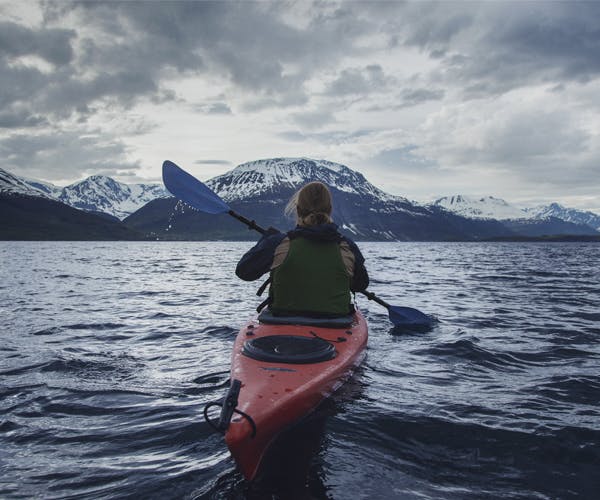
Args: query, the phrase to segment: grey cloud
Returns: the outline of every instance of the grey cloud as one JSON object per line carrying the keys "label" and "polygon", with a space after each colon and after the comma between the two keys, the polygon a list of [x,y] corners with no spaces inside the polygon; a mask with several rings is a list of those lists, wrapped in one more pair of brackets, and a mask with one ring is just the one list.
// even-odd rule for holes
{"label": "grey cloud", "polygon": [[[163,70],[172,68],[181,73],[191,73],[205,69],[204,59],[196,52],[194,46],[179,45],[167,34],[154,33],[150,31],[145,31],[141,28],[137,31],[131,31],[123,38],[118,38],[110,44],[100,43],[86,35],[86,29],[82,30],[82,50],[77,64],[83,69],[100,68],[108,72],[118,72],[122,71],[145,72],[150,76],[158,78]],[[122,16],[117,16],[113,14],[113,18],[119,19],[122,24],[127,25],[127,19]],[[88,13],[95,16],[97,12]]]}
{"label": "grey cloud", "polygon": [[199,165],[223,165],[227,166],[231,165],[231,162],[225,160],[211,159],[205,159],[203,160],[198,160],[194,161],[194,164]]}
{"label": "grey cloud", "polygon": [[600,18],[600,4],[596,2],[579,2],[576,9],[570,2],[558,3],[538,4],[532,15],[523,15],[524,11],[519,9],[509,17],[509,22],[503,24],[501,29],[488,31],[486,39],[489,45],[496,44],[505,49],[504,54],[508,62],[510,55],[520,63],[524,57],[533,66],[537,61],[537,70],[550,65],[555,75],[567,79],[586,79],[600,73],[600,30],[597,23]]}
{"label": "grey cloud", "polygon": [[30,114],[27,110],[12,109],[10,110],[6,110],[0,111],[0,128],[29,128],[48,124],[47,120],[44,116]]}
{"label": "grey cloud", "polygon": [[[0,36],[0,47],[16,56],[25,52],[48,50],[41,56],[57,63],[71,62],[69,70],[61,72],[49,82],[65,89],[41,94],[38,100],[42,109],[61,110],[60,115],[95,100],[107,97],[117,104],[127,106],[139,99],[148,97],[156,102],[176,98],[161,85],[165,78],[176,72],[187,75],[219,74],[244,91],[241,110],[256,111],[271,107],[300,106],[310,101],[304,83],[325,68],[335,68],[343,57],[368,55],[368,49],[357,44],[360,36],[377,33],[388,35],[390,45],[403,44],[420,48],[441,64],[440,70],[431,73],[429,86],[459,86],[468,98],[501,93],[526,83],[593,78],[600,74],[600,32],[594,24],[600,16],[600,4],[580,2],[575,10],[569,3],[448,3],[351,2],[338,4],[316,2],[303,9],[303,22],[292,24],[285,19],[287,11],[301,4],[269,2],[86,2],[45,2],[46,24],[59,23],[66,14],[79,17],[81,23],[77,29],[79,51],[74,57],[70,44],[74,31],[45,28],[34,30],[9,22],[9,35]],[[329,96],[356,96],[389,89],[393,81],[380,65],[344,69],[326,91]],[[405,97],[405,106],[423,102],[424,95]],[[103,33],[106,37],[90,37],[89,28]],[[35,39],[23,48],[16,40]],[[70,104],[67,95],[74,95],[75,104]],[[45,88],[41,84],[32,90]]]}
{"label": "grey cloud", "polygon": [[[442,10],[443,15],[433,17],[425,14],[432,11],[429,3],[425,2],[420,4],[418,11],[420,15],[414,16],[411,20],[411,25],[412,29],[406,43],[412,45],[428,46],[434,44],[446,45],[457,35],[473,24],[473,17],[468,13],[453,13],[456,4],[444,6],[439,4],[435,8]],[[435,47],[434,51],[440,51],[439,47]]]}
{"label": "grey cloud", "polygon": [[368,160],[370,163],[378,167],[389,169],[400,169],[404,172],[416,171],[419,172],[425,169],[435,169],[439,168],[438,164],[433,161],[425,159],[413,153],[417,149],[416,146],[408,146],[404,147],[382,150]]}
{"label": "grey cloud", "polygon": [[409,5],[405,10],[406,17],[402,25],[397,27],[404,35],[404,44],[420,47],[442,63],[442,69],[431,74],[432,78],[445,85],[458,85],[465,89],[465,97],[472,98],[500,94],[528,84],[551,83],[557,84],[567,81],[586,81],[600,77],[600,32],[597,21],[600,17],[600,2],[495,2],[474,4],[419,3],[415,6]]}
{"label": "grey cloud", "polygon": [[218,102],[214,103],[200,104],[195,106],[195,110],[201,113],[210,114],[232,114],[232,110],[226,103],[222,102]]}
{"label": "grey cloud", "polygon": [[[173,67],[182,72],[194,70],[202,67],[203,63],[200,57],[177,46],[177,40],[166,43],[159,37],[139,31],[126,31],[125,26],[130,22],[119,14],[116,4],[106,4],[46,3],[46,22],[57,20],[76,9],[82,22],[78,29],[79,44],[78,52],[74,55],[69,42],[76,32],[70,30],[53,30],[41,27],[36,30],[10,23],[7,31],[0,31],[0,53],[9,54],[0,59],[0,73],[3,83],[0,93],[0,104],[13,106],[28,107],[32,116],[43,112],[59,120],[78,112],[84,120],[86,113],[96,101],[103,101],[102,106],[116,105],[128,108],[140,99],[149,98],[156,103],[177,99],[173,92],[161,87],[162,72]],[[20,64],[18,57],[35,54],[61,66],[48,73]],[[111,29],[111,34],[118,34],[117,26],[123,27],[122,34],[128,37],[124,40],[118,36],[109,42],[103,37],[91,38],[86,34],[93,23],[103,29]],[[15,59],[16,64],[8,64],[6,60],[9,55]],[[97,11],[92,10],[95,4]]]}
{"label": "grey cloud", "polygon": [[[466,133],[459,128],[456,138],[452,135],[454,131],[452,126],[446,131],[442,130],[428,139],[429,145],[424,152],[450,168],[480,174],[485,171],[498,178],[505,177],[515,180],[523,186],[532,184],[541,188],[542,184],[565,190],[578,186],[598,186],[598,147],[590,131],[580,126],[578,119],[567,110],[544,110],[531,105],[526,109],[502,112],[493,120],[481,120],[473,124],[475,139],[460,143],[460,136]],[[444,138],[448,142],[443,146]]]}
{"label": "grey cloud", "polygon": [[344,69],[335,80],[331,82],[325,93],[325,94],[333,96],[362,95],[385,90],[393,81],[393,79],[385,75],[382,67],[378,65],[370,65],[363,68],[356,68]]}
{"label": "grey cloud", "polygon": [[[96,3],[84,2],[76,5],[78,9],[89,10],[94,14],[87,16],[91,21],[115,30],[114,19],[119,17],[133,28],[128,34],[128,42],[135,41],[128,53],[138,53],[138,59],[159,68],[170,66],[180,71],[199,70],[220,72],[240,88],[262,93],[264,97],[275,97],[280,94],[298,93],[303,84],[318,69],[330,64],[331,59],[355,52],[355,37],[369,29],[368,24],[350,15],[346,8],[338,8],[327,14],[323,4],[317,6],[318,12],[301,29],[285,21],[285,9],[276,2],[144,2]],[[89,61],[94,63],[123,61],[122,51],[96,45],[89,52]]]}
{"label": "grey cloud", "polygon": [[401,92],[402,106],[405,107],[417,105],[429,101],[434,101],[443,99],[445,92],[440,89],[429,89],[421,88],[417,89],[406,89]]}
{"label": "grey cloud", "polygon": [[325,144],[342,144],[347,143],[362,137],[367,136],[378,131],[373,129],[360,129],[362,130],[351,131],[351,132],[344,130],[331,130],[319,132],[304,132],[297,130],[286,130],[279,133],[278,136],[294,142],[303,142],[313,140]]}
{"label": "grey cloud", "polygon": [[[110,19],[112,25],[116,17],[123,25],[130,24],[129,39],[122,42],[118,47],[95,44],[90,40],[85,60],[87,64],[121,67],[126,63],[150,65],[155,69],[172,67],[182,72],[205,69],[204,57],[211,59],[210,64],[226,68],[233,79],[252,88],[263,78],[267,81],[281,74],[281,69],[276,58],[257,58],[256,47],[261,48],[260,41],[265,38],[249,32],[258,26],[267,24],[266,18],[252,27],[246,25],[257,18],[257,14],[250,8],[234,3],[212,2],[151,2],[93,3],[84,2],[77,5],[104,26],[108,24],[105,20]],[[246,34],[247,39],[241,39]]]}
{"label": "grey cloud", "polygon": [[243,103],[241,109],[247,112],[253,112],[260,111],[271,108],[279,108],[291,106],[301,106],[309,102],[309,99],[305,92],[299,89],[292,88],[287,92],[274,95],[261,95],[249,98]]}
{"label": "grey cloud", "polygon": [[2,83],[0,86],[0,107],[4,108],[17,105],[19,102],[28,103],[37,96],[39,91],[43,88],[50,78],[37,69],[20,65],[11,65],[4,59],[0,58],[0,80]]}
{"label": "grey cloud", "polygon": [[443,58],[446,54],[447,53],[446,50],[440,49],[433,49],[429,54],[429,56],[433,59],[439,59]]}
{"label": "grey cloud", "polygon": [[110,175],[139,169],[139,164],[126,159],[127,148],[121,141],[109,136],[96,135],[82,136],[75,132],[60,132],[56,131],[38,135],[24,134],[14,134],[0,140],[0,154],[3,158],[3,165],[8,169],[30,177],[47,179],[51,181],[67,178],[78,178],[82,176],[100,173]]}
{"label": "grey cloud", "polygon": [[283,131],[279,133],[278,132],[278,136],[286,140],[293,142],[302,142],[306,140],[307,139],[307,135],[297,130],[286,130],[288,131]]}
{"label": "grey cloud", "polygon": [[600,2],[506,2],[353,2],[346,4],[356,19],[366,23],[371,31],[386,35],[390,49],[401,45],[418,48],[439,64],[428,76],[430,85],[441,87],[457,87],[464,90],[465,97],[474,98],[501,94],[529,84],[558,84],[571,81],[584,82],[600,77],[600,31],[597,26],[600,15]]}
{"label": "grey cloud", "polygon": [[332,112],[328,110],[319,110],[317,111],[311,111],[295,113],[291,115],[292,120],[301,127],[308,128],[319,128],[330,123],[335,122],[335,118]]}
{"label": "grey cloud", "polygon": [[71,45],[71,41],[76,35],[75,31],[62,29],[51,29],[43,28],[38,30],[34,30],[18,24],[10,22],[0,22],[0,53],[12,58],[27,55],[35,55],[40,57],[48,62],[58,66],[68,64],[73,58],[74,53]]}
{"label": "grey cloud", "polygon": [[154,94],[159,90],[156,81],[148,74],[144,72],[121,71],[113,73],[102,73],[89,80],[81,80],[72,78],[66,81],[54,80],[46,91],[46,97],[40,105],[45,106],[48,111],[57,112],[62,109],[75,108],[103,98],[114,98],[121,106],[128,107],[141,95]]}
{"label": "grey cloud", "polygon": [[428,102],[442,100],[445,95],[445,91],[441,89],[415,88],[408,88],[405,89],[392,99],[389,100],[398,104],[393,105],[389,104],[385,105],[378,105],[367,107],[364,111],[377,112],[393,110],[398,110],[415,106]]}
{"label": "grey cloud", "polygon": [[577,154],[586,149],[589,138],[589,134],[577,126],[572,120],[570,116],[563,112],[547,112],[539,110],[535,113],[515,113],[508,122],[499,127],[496,134],[489,136],[485,150],[495,157],[500,158],[509,163],[519,160],[533,162],[541,159],[543,163],[547,162],[548,158],[557,155],[562,158]]}
{"label": "grey cloud", "polygon": [[[175,73],[202,78],[205,74],[220,75],[245,92],[240,100],[243,111],[258,111],[274,106],[283,107],[304,105],[310,99],[303,84],[317,72],[339,58],[356,52],[355,38],[373,28],[369,22],[357,18],[348,6],[330,7],[316,3],[316,13],[309,14],[301,28],[286,22],[284,7],[279,3],[231,2],[86,2],[44,2],[44,26],[59,25],[66,18],[80,20],[75,31],[42,27],[33,29],[9,22],[0,46],[14,58],[33,52],[63,67],[49,74],[27,75],[25,70],[12,71],[12,90],[26,87],[27,91],[13,90],[7,100],[29,102],[32,116],[43,111],[61,119],[104,99],[104,105],[130,106],[145,97],[157,103],[177,97],[162,84]],[[374,67],[366,70],[365,77],[370,85],[378,85],[381,68]],[[77,37],[76,54],[70,44],[73,37]],[[207,112],[226,111],[224,107],[215,107]]]}
{"label": "grey cloud", "polygon": [[0,60],[0,75],[4,84],[0,89],[0,104],[8,108],[16,108],[29,110],[29,116],[35,116],[44,113],[58,119],[67,117],[74,113],[85,115],[93,109],[90,105],[100,100],[107,100],[105,104],[115,103],[122,107],[128,108],[142,96],[149,94],[162,101],[175,99],[174,93],[164,92],[157,87],[157,83],[149,74],[123,71],[112,73],[102,72],[92,78],[78,78],[68,67],[48,74],[43,73],[34,68],[19,66],[14,67],[3,64]]}

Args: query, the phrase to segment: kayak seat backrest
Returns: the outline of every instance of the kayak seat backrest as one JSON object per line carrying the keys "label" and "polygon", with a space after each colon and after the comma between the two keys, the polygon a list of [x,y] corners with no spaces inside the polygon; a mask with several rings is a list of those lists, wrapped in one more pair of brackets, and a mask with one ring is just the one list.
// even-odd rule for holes
{"label": "kayak seat backrest", "polygon": [[266,324],[283,325],[299,325],[329,328],[347,328],[351,327],[354,321],[354,316],[350,315],[330,318],[322,318],[302,316],[274,316],[269,309],[265,309],[259,314],[258,318],[259,322]]}
{"label": "kayak seat backrest", "polygon": [[274,335],[252,339],[245,342],[242,350],[243,354],[253,359],[266,362],[299,364],[316,363],[330,360],[335,357],[335,348],[331,343],[321,338],[290,335]]}

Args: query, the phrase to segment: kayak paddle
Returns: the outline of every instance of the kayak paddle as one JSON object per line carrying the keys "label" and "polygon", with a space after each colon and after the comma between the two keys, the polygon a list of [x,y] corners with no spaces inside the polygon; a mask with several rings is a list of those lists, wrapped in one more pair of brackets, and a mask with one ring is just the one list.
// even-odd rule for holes
{"label": "kayak paddle", "polygon": [[203,183],[179,167],[174,163],[168,160],[163,163],[162,173],[164,185],[175,197],[201,212],[214,215],[223,213],[227,213],[261,234],[265,234],[267,232],[254,222],[236,213],[215,193]]}
{"label": "kayak paddle", "polygon": [[390,321],[396,326],[403,327],[430,328],[434,323],[434,319],[414,308],[399,306],[393,306],[383,300],[370,291],[366,290],[361,293],[368,298],[388,309]]}
{"label": "kayak paddle", "polygon": [[[213,215],[217,214],[226,213],[262,234],[268,232],[254,221],[246,218],[235,212],[215,193],[203,183],[179,167],[168,159],[163,164],[162,172],[164,185],[175,197],[201,212]],[[368,298],[388,309],[390,321],[397,327],[415,327],[424,328],[431,327],[434,322],[433,318],[415,309],[408,307],[393,306],[384,301],[371,292],[367,290],[360,292]]]}

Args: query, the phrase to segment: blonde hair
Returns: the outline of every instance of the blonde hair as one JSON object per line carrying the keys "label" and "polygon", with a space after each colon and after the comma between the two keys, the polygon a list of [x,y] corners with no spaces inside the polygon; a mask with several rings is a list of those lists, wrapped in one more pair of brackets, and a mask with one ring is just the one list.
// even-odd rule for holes
{"label": "blonde hair", "polygon": [[307,184],[294,194],[288,203],[285,210],[286,215],[291,216],[296,216],[297,224],[301,226],[309,226],[327,223],[331,223],[332,201],[330,192],[327,186],[320,182],[312,182]]}

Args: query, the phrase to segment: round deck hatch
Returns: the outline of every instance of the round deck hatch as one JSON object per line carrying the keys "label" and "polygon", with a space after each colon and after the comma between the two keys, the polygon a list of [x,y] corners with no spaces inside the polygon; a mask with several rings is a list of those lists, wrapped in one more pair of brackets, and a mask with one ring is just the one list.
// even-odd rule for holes
{"label": "round deck hatch", "polygon": [[295,364],[316,363],[326,361],[332,359],[335,355],[335,349],[333,345],[325,340],[320,338],[286,335],[272,335],[248,340],[244,343],[243,354],[251,358],[261,361],[280,363],[290,363]]}

